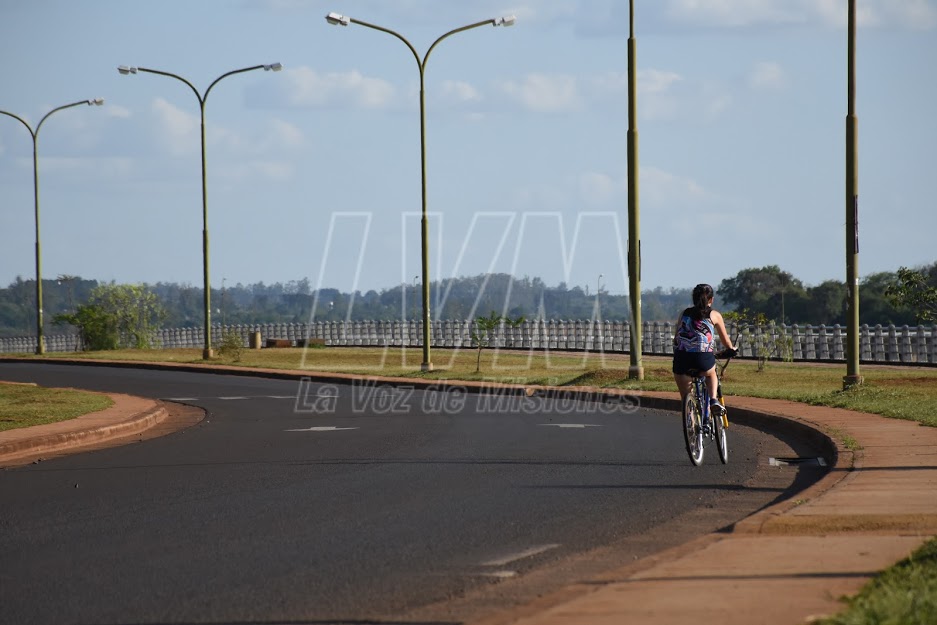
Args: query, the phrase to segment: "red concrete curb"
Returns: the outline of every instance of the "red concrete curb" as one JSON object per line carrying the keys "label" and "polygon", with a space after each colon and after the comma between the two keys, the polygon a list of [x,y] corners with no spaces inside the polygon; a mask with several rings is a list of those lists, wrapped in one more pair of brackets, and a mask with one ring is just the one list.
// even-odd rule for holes
{"label": "red concrete curb", "polygon": [[[143,400],[120,394],[107,394],[116,402],[113,407],[74,419],[25,429],[7,431],[21,435],[12,440],[0,440],[0,466],[10,466],[27,463],[45,454],[54,454],[140,433],[153,427],[168,417],[168,410],[153,400]],[[132,409],[129,417],[110,423],[98,423],[102,420],[108,421],[107,413],[121,412]],[[132,404],[140,404],[139,410]],[[22,436],[29,431],[30,436]]]}

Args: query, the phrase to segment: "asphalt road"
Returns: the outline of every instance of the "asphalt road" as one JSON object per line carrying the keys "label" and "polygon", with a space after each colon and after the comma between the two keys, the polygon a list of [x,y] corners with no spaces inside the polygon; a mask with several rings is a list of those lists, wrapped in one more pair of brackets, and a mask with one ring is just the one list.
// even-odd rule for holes
{"label": "asphalt road", "polygon": [[721,510],[736,520],[775,499],[795,480],[794,472],[768,484],[758,478],[765,447],[777,442],[756,430],[737,426],[730,430],[731,463],[723,467],[712,447],[702,467],[693,467],[686,456],[677,415],[627,406],[364,386],[343,386],[234,376],[95,367],[0,363],[0,379],[118,392],[183,402],[207,409],[207,418],[194,427],[158,439],[65,457],[0,472],[0,623],[400,623],[404,615],[432,614],[435,622],[458,622],[513,584],[523,593],[523,578],[562,581],[611,545],[638,555],[679,544],[726,518],[684,524],[677,532],[658,531],[706,510]]}

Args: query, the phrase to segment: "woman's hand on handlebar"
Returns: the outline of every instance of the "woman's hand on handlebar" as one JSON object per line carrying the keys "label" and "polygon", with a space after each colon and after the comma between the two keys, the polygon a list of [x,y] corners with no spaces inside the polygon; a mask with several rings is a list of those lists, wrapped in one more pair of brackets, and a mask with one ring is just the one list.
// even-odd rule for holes
{"label": "woman's hand on handlebar", "polygon": [[738,349],[734,348],[726,348],[717,353],[716,357],[720,359],[732,358],[738,356]]}

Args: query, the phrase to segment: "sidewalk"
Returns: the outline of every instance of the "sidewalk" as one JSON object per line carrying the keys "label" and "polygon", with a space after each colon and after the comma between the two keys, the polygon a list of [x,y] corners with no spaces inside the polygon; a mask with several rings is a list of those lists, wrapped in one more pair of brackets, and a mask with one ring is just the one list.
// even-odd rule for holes
{"label": "sidewalk", "polygon": [[[689,623],[732,625],[794,625],[842,611],[840,596],[854,594],[877,573],[897,562],[937,533],[937,429],[874,415],[774,400],[729,397],[730,415],[740,409],[801,422],[830,434],[837,444],[839,458],[826,476],[791,500],[782,502],[739,522],[727,533],[712,534],[561,591],[529,605],[481,621],[475,625],[622,625],[631,624],[682,625]],[[862,448],[851,452],[841,442],[848,435]],[[644,394],[662,399],[666,394]]]}
{"label": "sidewalk", "polygon": [[[832,438],[838,453],[829,471],[821,480],[796,496],[739,521],[730,531],[711,534],[540,598],[537,602],[488,617],[472,625],[682,625],[689,623],[732,625],[794,625],[842,610],[839,597],[857,592],[874,575],[903,558],[937,532],[937,429],[879,416],[776,400],[730,397],[730,415],[779,419],[794,427],[807,426]],[[105,411],[48,426],[0,432],[0,466],[22,464],[37,456],[81,450],[80,446],[121,436],[135,436],[166,418],[166,408],[158,402],[114,394],[115,406]],[[635,393],[646,406],[677,410],[678,404],[675,393]],[[858,444],[849,449],[842,443],[848,436]],[[316,378],[315,373],[303,372],[294,377]],[[287,378],[291,372],[277,371],[269,374]],[[336,380],[336,375],[324,374],[322,380]]]}

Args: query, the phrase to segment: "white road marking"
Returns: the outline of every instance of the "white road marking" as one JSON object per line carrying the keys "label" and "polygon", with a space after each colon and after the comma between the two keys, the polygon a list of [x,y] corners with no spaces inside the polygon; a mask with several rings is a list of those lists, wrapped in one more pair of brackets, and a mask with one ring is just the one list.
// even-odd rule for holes
{"label": "white road marking", "polygon": [[561,544],[546,544],[548,545],[535,546],[520,552],[513,553],[497,559],[481,563],[482,566],[490,566],[499,567],[515,561],[534,556],[553,549],[558,548]]}
{"label": "white road marking", "polygon": [[563,428],[571,428],[582,429],[590,427],[602,427],[602,425],[590,424],[580,424],[550,423],[545,424],[538,424],[544,426],[549,426]]}
{"label": "white road marking", "polygon": [[301,429],[295,429],[285,430],[288,432],[324,432],[346,430],[355,430],[361,428],[355,427],[346,427],[324,426],[313,426],[313,427]]}
{"label": "white road marking", "polygon": [[296,395],[265,395],[261,396],[230,396],[198,398],[199,397],[174,397],[162,398],[167,401],[197,401],[201,399],[235,400],[266,399],[291,400],[296,399]]}
{"label": "white road marking", "polygon": [[504,570],[500,570],[502,571],[484,572],[476,574],[477,576],[498,578],[501,579],[505,579],[514,577],[518,574],[516,571]]}

